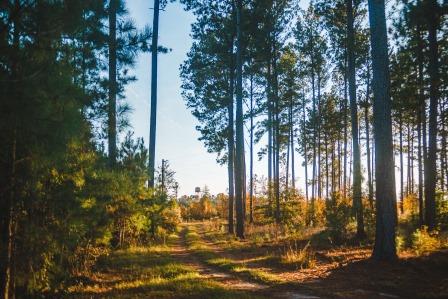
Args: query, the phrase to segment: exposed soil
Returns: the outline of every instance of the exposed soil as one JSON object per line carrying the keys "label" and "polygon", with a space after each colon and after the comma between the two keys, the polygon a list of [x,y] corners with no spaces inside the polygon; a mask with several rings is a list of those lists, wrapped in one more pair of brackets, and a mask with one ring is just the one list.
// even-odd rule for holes
{"label": "exposed soil", "polygon": [[[309,293],[322,298],[443,298],[448,298],[448,250],[440,251],[427,256],[417,257],[410,254],[401,255],[399,261],[392,263],[383,263],[370,260],[371,250],[370,246],[348,246],[332,249],[324,249],[314,248],[316,257],[316,265],[310,269],[286,269],[280,264],[268,259],[263,259],[259,257],[284,250],[285,244],[270,244],[266,246],[244,246],[240,249],[236,248],[225,249],[214,243],[211,239],[204,235],[204,231],[199,230],[204,241],[216,252],[225,257],[244,264],[247,268],[257,268],[277,276],[284,283],[264,289],[270,293],[275,290],[288,298],[299,298],[292,295],[296,291]],[[287,290],[291,292],[288,297]]]}

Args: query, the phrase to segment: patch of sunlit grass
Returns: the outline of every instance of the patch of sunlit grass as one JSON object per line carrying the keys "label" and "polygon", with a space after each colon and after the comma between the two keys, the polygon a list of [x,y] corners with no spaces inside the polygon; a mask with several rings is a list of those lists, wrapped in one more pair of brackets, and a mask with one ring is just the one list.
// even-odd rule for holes
{"label": "patch of sunlit grass", "polygon": [[316,260],[315,255],[310,246],[310,241],[302,248],[298,248],[296,243],[294,247],[290,245],[285,252],[281,255],[280,260],[281,263],[287,265],[292,265],[297,268],[303,269],[304,268],[312,268],[316,266]]}
{"label": "patch of sunlit grass", "polygon": [[[199,256],[209,265],[216,267],[225,271],[237,274],[245,277],[250,280],[260,282],[274,284],[279,282],[281,280],[275,275],[267,272],[262,269],[256,269],[247,267],[244,263],[238,262],[228,258],[224,258],[220,256],[211,250],[209,246],[208,247],[202,239],[201,241],[201,237],[193,228],[189,228],[187,234],[186,233],[187,242],[189,245],[189,249],[194,251]],[[269,255],[264,257],[260,257],[259,260],[272,258]],[[195,249],[200,247],[200,250]]]}

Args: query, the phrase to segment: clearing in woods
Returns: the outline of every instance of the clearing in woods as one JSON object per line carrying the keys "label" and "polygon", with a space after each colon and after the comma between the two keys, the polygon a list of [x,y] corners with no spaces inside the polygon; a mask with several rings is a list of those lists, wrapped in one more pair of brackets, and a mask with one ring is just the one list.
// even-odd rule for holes
{"label": "clearing in woods", "polygon": [[[357,246],[332,249],[320,248],[310,244],[308,239],[296,240],[292,246],[291,241],[279,240],[264,241],[259,239],[239,241],[226,235],[223,231],[224,227],[220,222],[183,223],[178,234],[170,236],[165,245],[116,251],[108,256],[99,259],[94,271],[76,282],[68,291],[67,298],[294,298],[298,299],[315,298],[443,298],[448,295],[448,281],[446,273],[448,266],[447,252],[440,252],[434,255],[419,258],[405,257],[395,264],[379,264],[368,260],[371,248]],[[302,255],[291,261],[281,258],[284,251],[294,245]]]}

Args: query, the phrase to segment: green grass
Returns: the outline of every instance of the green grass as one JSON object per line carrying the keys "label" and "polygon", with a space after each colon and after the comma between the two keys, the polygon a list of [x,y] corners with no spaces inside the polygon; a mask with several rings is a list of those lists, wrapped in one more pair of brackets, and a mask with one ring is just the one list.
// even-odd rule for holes
{"label": "green grass", "polygon": [[[93,274],[67,289],[65,298],[257,298],[251,294],[232,290],[217,282],[204,278],[193,268],[179,262],[170,253],[170,246],[153,246],[151,247],[139,247],[116,251],[111,254],[100,259],[97,265],[97,271]],[[173,243],[174,236],[169,243]]]}
{"label": "green grass", "polygon": [[[269,284],[276,284],[281,283],[281,280],[275,275],[260,269],[247,267],[244,263],[238,262],[228,258],[224,258],[212,250],[200,236],[193,226],[188,226],[186,230],[185,238],[189,249],[193,251],[207,264],[218,268],[224,271],[232,273],[249,280]],[[218,239],[215,234],[216,241]]]}

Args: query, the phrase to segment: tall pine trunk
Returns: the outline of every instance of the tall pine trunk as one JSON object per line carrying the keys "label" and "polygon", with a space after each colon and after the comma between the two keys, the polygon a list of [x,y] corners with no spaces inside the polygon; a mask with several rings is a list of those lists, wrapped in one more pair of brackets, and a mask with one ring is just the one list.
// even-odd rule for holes
{"label": "tall pine trunk", "polygon": [[150,123],[149,150],[149,187],[154,188],[155,155],[156,135],[156,131],[157,103],[157,82],[158,60],[158,42],[159,20],[159,16],[160,4],[159,0],[154,0],[154,7],[152,40],[152,44],[151,48],[152,54],[151,82],[151,100]]}
{"label": "tall pine trunk", "polygon": [[384,0],[369,0],[368,4],[370,28],[373,75],[373,87],[374,99],[373,103],[374,117],[375,161],[376,203],[376,229],[375,242],[372,257],[378,260],[396,260],[397,258],[395,237],[396,233],[397,219],[395,185],[394,168],[394,159],[392,133],[389,62],[387,40],[387,32]]}
{"label": "tall pine trunk", "polygon": [[245,218],[243,205],[244,201],[245,176],[244,169],[245,171],[244,140],[243,105],[242,76],[242,4],[242,0],[237,0],[236,14],[237,16],[237,36],[236,81],[236,136],[235,183],[236,218],[236,236],[242,239],[245,237],[244,230],[244,224]]}
{"label": "tall pine trunk", "polygon": [[250,83],[250,196],[250,215],[249,220],[251,224],[254,222],[253,213],[253,198],[254,188],[253,167],[254,161],[253,157],[254,137],[254,113],[253,92],[253,74],[251,74]]}
{"label": "tall pine trunk", "polygon": [[344,74],[344,102],[343,106],[344,120],[344,133],[343,131],[344,139],[344,145],[343,154],[344,158],[343,167],[343,184],[342,186],[344,199],[347,195],[346,191],[347,185],[347,172],[348,150],[347,151],[348,144],[348,77],[347,54],[347,48],[345,51]]}
{"label": "tall pine trunk", "polygon": [[366,137],[366,150],[367,154],[366,156],[367,160],[366,167],[367,165],[368,183],[368,197],[369,203],[371,208],[373,208],[373,190],[372,177],[371,162],[370,141],[370,133],[369,112],[369,106],[368,99],[366,99],[365,112]]}
{"label": "tall pine trunk", "polygon": [[418,79],[418,90],[419,100],[417,120],[418,124],[418,173],[419,189],[418,195],[419,209],[419,224],[423,226],[424,222],[424,163],[426,159],[426,104],[424,92],[424,85],[423,62],[423,41],[421,35],[421,30],[419,26],[417,28],[417,36],[418,40],[417,45],[417,53]]}
{"label": "tall pine trunk", "polygon": [[291,156],[291,186],[295,191],[295,155],[294,136],[294,131],[293,112],[293,102],[291,98],[290,107],[290,136]]}
{"label": "tall pine trunk", "polygon": [[400,167],[400,212],[403,213],[403,208],[404,188],[404,172],[403,151],[403,134],[402,117],[401,112],[400,110],[399,119],[399,147]]}
{"label": "tall pine trunk", "polygon": [[234,234],[234,193],[235,195],[234,186],[234,164],[235,166],[234,157],[234,147],[235,149],[234,140],[234,104],[233,100],[234,92],[234,70],[233,37],[232,39],[230,50],[230,65],[229,76],[230,80],[229,85],[228,106],[227,104],[228,116],[228,134],[227,138],[228,150],[228,183],[229,187],[228,212],[228,234]]}
{"label": "tall pine trunk", "polygon": [[372,176],[371,161],[370,138],[370,127],[369,116],[370,94],[370,64],[366,67],[368,67],[367,72],[367,83],[366,90],[365,116],[366,136],[366,143],[367,161],[366,166],[367,164],[368,180],[368,196],[370,207],[373,208],[373,189]]}
{"label": "tall pine trunk", "polygon": [[[428,67],[430,80],[430,90],[429,94],[430,98],[429,117],[429,129],[428,133],[429,137],[428,144],[428,155],[426,160],[425,175],[425,200],[426,224],[429,230],[434,230],[436,227],[436,207],[435,196],[437,173],[436,161],[437,157],[437,120],[438,98],[439,79],[438,68],[438,50],[437,31],[438,21],[435,15],[437,11],[431,11],[434,15],[430,17],[428,24],[429,56],[429,63]],[[437,4],[436,0],[431,0],[434,9],[436,9]]]}
{"label": "tall pine trunk", "polygon": [[308,154],[307,150],[306,129],[306,112],[305,95],[303,95],[302,110],[302,141],[304,152],[304,162],[305,182],[305,191],[306,201],[308,204],[309,200],[308,181]]}
{"label": "tall pine trunk", "polygon": [[115,165],[117,156],[117,146],[116,148],[117,140],[116,113],[117,84],[117,44],[116,37],[117,15],[117,10],[118,0],[110,0],[109,7],[109,92],[108,115],[108,137],[109,159],[110,165],[113,166]]}
{"label": "tall pine trunk", "polygon": [[[5,181],[6,185],[6,192],[0,193],[0,207],[3,209],[0,212],[1,219],[0,220],[0,235],[0,295],[5,299],[15,299],[15,255],[16,213],[15,209],[16,203],[16,179],[17,145],[18,129],[17,118],[13,114],[12,123],[12,133],[10,137],[10,142],[8,147],[10,150],[5,164],[7,168],[8,177]],[[21,81],[18,72],[19,64],[18,66],[19,59],[18,54],[20,50],[20,25],[17,18],[13,22],[13,46],[14,50],[11,57],[11,82],[8,88],[12,91],[6,93],[13,96],[17,102],[20,97],[20,88],[17,83]],[[20,1],[14,0],[14,9],[19,12],[21,9]]]}
{"label": "tall pine trunk", "polygon": [[316,115],[317,117],[316,110],[316,106],[315,85],[315,81],[314,68],[312,71],[312,89],[313,105],[312,112],[313,118],[312,116],[313,126],[313,141],[312,172],[312,180],[311,199],[310,218],[309,223],[312,223],[314,220],[314,211],[315,199],[316,173],[316,150],[317,142],[316,137],[317,139]]}
{"label": "tall pine trunk", "polygon": [[356,81],[355,58],[354,50],[355,42],[353,7],[352,0],[346,0],[347,18],[347,45],[348,67],[349,92],[351,116],[352,143],[353,161],[353,205],[357,222],[357,232],[356,234],[358,238],[365,238],[364,226],[361,186],[361,161],[359,143],[359,134],[356,92]]}

